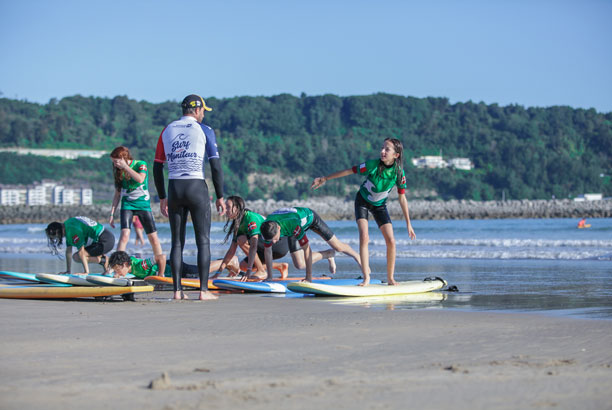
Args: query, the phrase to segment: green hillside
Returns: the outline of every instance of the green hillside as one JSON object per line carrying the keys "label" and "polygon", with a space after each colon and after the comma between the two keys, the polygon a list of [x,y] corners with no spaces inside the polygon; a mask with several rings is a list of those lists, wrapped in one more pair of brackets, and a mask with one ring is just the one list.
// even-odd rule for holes
{"label": "green hillside", "polygon": [[[526,108],[516,105],[502,106],[471,102],[451,104],[444,98],[416,98],[385,94],[344,97],[330,95],[297,97],[284,94],[270,97],[207,98],[207,104],[214,108],[204,121],[216,131],[225,171],[226,192],[254,199],[265,197],[293,199],[309,195],[353,196],[360,177],[354,176],[330,182],[319,191],[309,192],[308,186],[313,177],[350,167],[367,159],[377,158],[384,137],[397,137],[404,143],[409,197],[486,200],[505,198],[520,199],[570,198],[586,192],[601,192],[606,196],[612,196],[612,114],[568,107]],[[118,145],[126,145],[140,158],[152,163],[158,136],[165,125],[180,116],[179,104],[175,102],[153,104],[124,97],[106,98],[74,96],[43,105],[0,98],[0,147],[72,148],[111,149]],[[64,160],[2,153],[0,157],[0,172],[2,183],[30,183],[45,178],[87,182],[112,189],[109,159]],[[437,155],[441,152],[444,157],[469,157],[476,168],[470,172],[448,169],[415,169],[410,162],[410,158],[423,155]]]}

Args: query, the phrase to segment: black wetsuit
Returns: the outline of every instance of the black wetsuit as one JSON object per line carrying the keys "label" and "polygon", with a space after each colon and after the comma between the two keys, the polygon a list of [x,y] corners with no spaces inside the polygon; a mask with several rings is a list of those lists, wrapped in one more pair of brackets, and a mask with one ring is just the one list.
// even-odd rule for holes
{"label": "black wetsuit", "polygon": [[156,189],[161,200],[166,197],[163,173],[163,163],[167,161],[169,170],[168,209],[172,240],[170,258],[174,291],[182,290],[181,281],[182,251],[184,247],[187,217],[190,212],[194,228],[196,244],[198,249],[197,260],[200,279],[200,290],[207,290],[210,261],[210,234],[211,212],[208,187],[204,178],[204,161],[207,156],[211,166],[213,183],[217,198],[223,198],[223,174],[214,132],[210,127],[200,124],[192,116],[185,116],[167,126],[159,137],[153,170]]}

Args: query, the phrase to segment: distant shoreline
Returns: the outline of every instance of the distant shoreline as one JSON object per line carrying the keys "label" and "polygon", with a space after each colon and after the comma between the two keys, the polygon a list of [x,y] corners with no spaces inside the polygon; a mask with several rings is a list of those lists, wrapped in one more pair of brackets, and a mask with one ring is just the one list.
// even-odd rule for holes
{"label": "distant shoreline", "polygon": [[[482,202],[467,200],[435,201],[411,200],[409,206],[411,219],[418,220],[467,219],[545,218],[605,218],[612,217],[612,200],[588,201],[578,202],[567,199],[562,200],[528,200],[486,201]],[[105,205],[75,206],[0,206],[0,224],[35,223],[46,223],[57,220],[61,221],[73,216],[81,215],[88,216],[102,223],[107,223],[110,215],[110,204]],[[247,207],[264,215],[268,214],[279,208],[298,206],[313,208],[324,220],[350,220],[354,219],[353,201],[334,197],[320,197],[306,200],[290,201],[259,200],[255,201],[247,201]],[[390,200],[388,204],[389,211],[393,219],[403,219],[398,200]],[[158,204],[151,204],[157,222],[167,222],[167,218],[161,217]],[[213,221],[224,221],[213,208]],[[118,224],[119,211],[114,217]]]}

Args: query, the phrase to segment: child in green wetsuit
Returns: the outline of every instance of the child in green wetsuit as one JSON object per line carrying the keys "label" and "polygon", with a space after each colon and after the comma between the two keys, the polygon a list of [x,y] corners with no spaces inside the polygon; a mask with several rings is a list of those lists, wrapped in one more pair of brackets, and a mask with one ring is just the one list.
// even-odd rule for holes
{"label": "child in green wetsuit", "polygon": [[[109,268],[114,271],[115,277],[123,277],[129,273],[140,279],[143,279],[149,276],[159,276],[172,277],[169,261],[165,265],[165,270],[162,275],[159,271],[159,266],[154,258],[142,259],[131,256],[123,251],[116,251],[110,255],[108,262]],[[197,278],[199,274],[197,266],[183,263],[182,270],[183,277],[188,277]],[[237,257],[232,259],[226,268],[233,274],[237,274],[239,269]],[[218,269],[221,264],[222,260],[211,261],[211,270]]]}
{"label": "child in green wetsuit", "polygon": [[407,201],[405,196],[406,180],[403,168],[403,147],[401,142],[397,139],[386,138],[380,153],[380,159],[367,161],[357,166],[322,177],[315,178],[310,188],[316,189],[323,185],[327,180],[338,178],[357,173],[366,175],[366,179],[361,186],[355,200],[355,215],[359,231],[360,243],[360,253],[364,280],[361,285],[368,285],[370,278],[368,243],[369,239],[368,228],[368,212],[371,212],[385,240],[387,248],[387,280],[389,285],[397,284],[394,278],[396,247],[392,224],[386,205],[389,192],[397,185],[400,205],[405,218],[409,239],[415,239],[415,234],[411,224]]}
{"label": "child in green wetsuit", "polygon": [[111,152],[110,157],[113,163],[113,169],[115,192],[111,208],[109,223],[111,227],[115,229],[114,216],[117,205],[121,202],[120,218],[121,224],[121,233],[117,247],[117,251],[124,251],[128,243],[134,215],[138,218],[149,240],[153,251],[156,263],[165,271],[166,257],[162,250],[150,204],[150,195],[148,189],[148,173],[147,162],[140,160],[135,160],[127,147],[119,146]]}
{"label": "child in green wetsuit", "polygon": [[312,266],[314,259],[307,236],[306,231],[310,230],[316,233],[331,246],[334,251],[341,252],[352,257],[361,266],[359,254],[352,249],[349,245],[339,240],[316,212],[308,208],[296,207],[294,208],[282,208],[269,215],[261,226],[261,236],[264,243],[264,257],[268,274],[267,280],[272,279],[271,268],[272,270],[273,246],[283,239],[287,237],[292,255],[298,251],[298,243],[303,251],[306,268],[305,281],[312,282]]}
{"label": "child in green wetsuit", "polygon": [[[224,257],[222,262],[217,271],[210,279],[214,279],[218,277],[223,269],[235,256],[238,246],[248,256],[240,262],[240,270],[246,272],[242,279],[245,280],[255,278],[260,279],[268,276],[262,263],[263,257],[263,244],[259,239],[261,223],[266,219],[263,216],[246,208],[245,200],[239,196],[229,196],[226,201],[226,214],[227,220],[224,229],[226,236],[223,243],[228,241],[231,235],[232,240],[231,244]],[[273,268],[278,270],[281,274],[281,278],[286,278],[288,274],[288,263],[274,263]],[[275,249],[274,259],[282,258],[289,251],[285,242],[284,247],[280,243]]]}
{"label": "child in green wetsuit", "polygon": [[[224,230],[226,234],[224,244],[231,236],[232,242],[224,257],[224,263],[235,255],[237,248],[240,247],[247,256],[240,264],[240,270],[247,272],[242,278],[243,282],[250,279],[264,279],[268,277],[266,267],[262,264],[265,259],[265,248],[264,243],[260,238],[262,223],[266,220],[263,216],[247,208],[244,199],[239,196],[229,196],[226,201],[226,214],[227,220]],[[307,267],[303,251],[297,247],[295,240],[285,237],[272,245],[272,268],[279,271],[282,279],[287,278],[289,263],[273,262],[289,254],[296,269],[303,270]],[[336,270],[334,249],[329,249],[312,253],[312,264],[324,259],[328,261],[330,274],[334,274]],[[220,272],[225,265],[221,264],[220,269],[210,278],[214,279],[219,276]]]}
{"label": "child in green wetsuit", "polygon": [[[89,262],[99,263],[107,269],[105,254],[111,251],[115,242],[115,237],[110,231],[105,229],[100,223],[90,218],[83,216],[77,216],[66,220],[62,223],[58,222],[52,222],[46,227],[45,232],[48,241],[48,245],[54,255],[59,255],[59,249],[62,245],[64,238],[66,239],[65,259],[66,261],[66,271],[59,274],[71,274],[71,261],[81,262],[83,266],[83,274],[89,274]],[[72,254],[72,247],[77,247],[77,253]]]}

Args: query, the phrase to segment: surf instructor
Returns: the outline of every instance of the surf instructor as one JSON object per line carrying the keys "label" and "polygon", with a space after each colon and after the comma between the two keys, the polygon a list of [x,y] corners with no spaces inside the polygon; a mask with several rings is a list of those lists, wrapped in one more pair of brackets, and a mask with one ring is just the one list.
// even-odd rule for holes
{"label": "surf instructor", "polygon": [[[170,263],[173,277],[174,299],[186,299],[181,284],[181,267],[183,263],[182,251],[185,241],[187,214],[191,213],[197,248],[197,263],[200,279],[200,300],[218,299],[207,289],[210,260],[210,235],[211,215],[208,188],[204,174],[205,157],[209,160],[212,173],[212,179],[217,198],[216,207],[220,215],[225,214],[225,202],[223,198],[223,173],[214,130],[202,123],[206,111],[213,111],[199,95],[190,94],[181,103],[182,117],[168,125],[161,133],[157,145],[153,172],[155,185],[160,199],[160,210],[163,216],[168,216],[171,230],[171,242]],[[166,194],[163,171],[163,163],[168,163],[168,196]]]}

